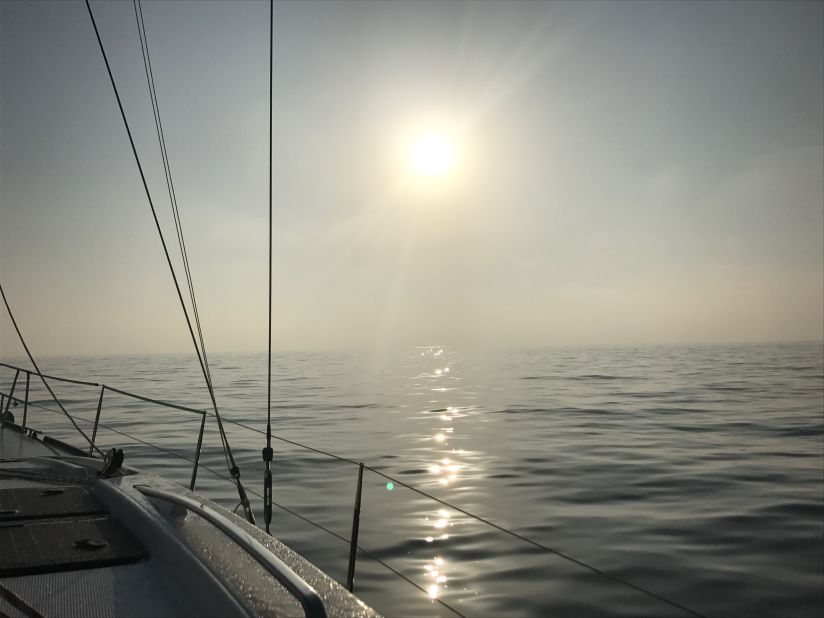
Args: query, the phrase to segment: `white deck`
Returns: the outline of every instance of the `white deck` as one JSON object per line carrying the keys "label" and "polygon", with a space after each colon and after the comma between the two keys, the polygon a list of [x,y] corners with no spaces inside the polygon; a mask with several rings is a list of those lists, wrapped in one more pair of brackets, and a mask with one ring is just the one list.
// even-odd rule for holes
{"label": "white deck", "polygon": [[33,457],[51,457],[64,455],[55,449],[37,440],[33,440],[21,432],[14,426],[4,424],[0,424],[0,459],[23,459]]}
{"label": "white deck", "polygon": [[[9,550],[0,562],[0,614],[11,616],[44,615],[67,616],[163,616],[186,615],[219,616],[304,616],[299,599],[284,588],[267,568],[253,558],[249,549],[191,509],[204,508],[220,516],[282,562],[282,566],[319,596],[326,611],[316,615],[377,618],[377,613],[285,545],[220,506],[168,480],[127,469],[109,478],[99,476],[102,460],[58,452],[59,445],[48,445],[22,432],[17,426],[0,427],[0,533]],[[65,557],[66,552],[90,539],[101,539],[114,553],[118,535],[131,538],[125,553],[109,559],[99,553],[108,563]],[[196,505],[188,510],[166,500],[146,496],[146,487],[194,499]],[[56,494],[69,494],[85,496],[57,510],[42,505]],[[50,536],[47,529],[58,530]],[[119,533],[106,532],[115,527]]]}

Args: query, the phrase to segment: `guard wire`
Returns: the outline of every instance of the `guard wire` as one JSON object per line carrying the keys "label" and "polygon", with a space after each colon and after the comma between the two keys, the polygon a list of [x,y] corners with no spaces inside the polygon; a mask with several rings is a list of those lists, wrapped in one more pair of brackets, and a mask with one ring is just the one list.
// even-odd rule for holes
{"label": "guard wire", "polygon": [[[633,589],[641,593],[699,618],[706,618],[702,614],[679,603],[631,582],[600,569],[570,555],[529,538],[492,521],[463,509],[396,478],[371,466],[364,464],[364,468],[392,482],[398,486],[404,487],[420,495],[452,509],[508,535],[584,568],[613,581]],[[274,439],[344,462],[357,466],[360,462],[340,456],[276,435],[271,435]],[[254,432],[262,433],[256,429],[237,421],[229,421]]]}
{"label": "guard wire", "polygon": [[[286,506],[272,501],[272,505],[302,521],[318,529],[343,542],[348,544],[350,540],[330,529],[314,521]],[[129,439],[177,458],[194,464],[193,460],[183,455],[148,442],[100,422],[99,426]],[[424,588],[377,556],[359,545],[356,548],[364,555],[375,561],[382,566],[423,593],[428,594]],[[222,474],[205,464],[199,462],[200,467],[220,478],[231,483],[232,479]],[[433,600],[462,618],[463,615],[441,599],[435,598]],[[60,413],[49,407],[30,402],[29,405],[56,414]],[[92,424],[92,420],[80,416],[76,419]],[[263,497],[251,489],[250,491],[254,496]],[[243,503],[239,503],[233,510],[234,513]],[[14,475],[21,476],[20,471],[15,470]],[[4,475],[1,470],[0,475]]]}
{"label": "guard wire", "polygon": [[640,586],[584,562],[556,549],[552,548],[493,522],[449,503],[408,484],[402,482],[370,466],[364,465],[365,468],[398,485],[403,486],[412,491],[450,508],[506,534],[591,571],[597,574],[628,587],[664,603],[700,618],[705,618],[704,615],[685,606]]}
{"label": "guard wire", "polygon": [[[363,466],[367,469],[402,486],[475,519],[511,536],[562,558],[685,612],[703,618],[703,615],[674,601],[595,567],[555,549],[549,547],[479,516],[470,513],[398,480],[370,466]],[[190,320],[150,194],[145,177],[112,73],[89,2],[85,1],[117,101],[152,213],[181,304],[200,364],[208,385],[216,416],[222,435],[223,429],[208,372],[205,366]],[[271,92],[272,0],[270,0],[270,233],[270,338],[271,341],[271,133]],[[247,517],[251,523],[255,521],[242,486],[237,466],[233,466],[230,471],[236,482]],[[269,404],[267,419],[267,445],[271,441],[271,433]],[[233,464],[232,452],[227,448],[227,454]],[[83,434],[70,415],[65,413],[76,427]],[[338,456],[332,456],[337,459],[354,462]],[[284,440],[299,446],[303,446],[296,442]],[[271,348],[268,355],[271,364]],[[228,448],[228,440],[224,443]],[[310,449],[321,453],[318,449]]]}
{"label": "guard wire", "polygon": [[59,400],[52,389],[45,377],[41,372],[27,344],[17,323],[1,284],[0,282],[0,293],[11,321],[22,345],[29,359],[47,390],[52,398],[57,404],[62,412],[71,422],[74,427],[88,443],[99,455],[103,456],[102,452],[84,432],[80,428]]}
{"label": "guard wire", "polygon": [[[114,433],[122,436],[148,447],[185,461],[194,464],[194,460],[174,451],[164,448],[141,439],[98,421],[98,426]],[[233,484],[233,479],[218,472],[209,466],[201,462],[198,462],[198,468],[202,468],[222,479]],[[53,409],[33,402],[29,402],[29,406],[35,407],[54,414],[59,414],[59,411]],[[94,424],[93,420],[78,416],[74,418],[89,424]],[[22,400],[14,398],[18,402],[22,403]],[[15,475],[19,472],[15,470]]]}
{"label": "guard wire", "polygon": [[231,474],[235,482],[239,496],[244,505],[244,509],[247,520],[251,523],[255,523],[254,516],[245,491],[241,482],[239,469],[235,464],[223,427],[212,384],[200,350],[178,280],[152,198],[125,112],[89,0],[85,0],[86,6],[117,102],[148,202],[174,284],[203,375],[205,379],[215,413]]}
{"label": "guard wire", "polygon": [[[565,553],[559,551],[454,505],[372,467],[364,464],[364,468],[384,478],[458,512],[549,553],[553,554],[596,573],[690,614],[704,618],[703,614],[630,582],[588,564]],[[337,460],[355,465],[360,465],[356,461],[329,453],[273,434],[272,438]],[[345,542],[350,542],[345,537],[274,501],[273,506],[285,511],[307,523]],[[167,450],[100,423],[100,426],[141,443],[179,458],[192,462],[192,460],[172,451]],[[358,545],[358,550],[381,564],[422,591],[426,591],[364,548]],[[227,422],[257,433],[264,433],[258,429],[227,418]],[[201,463],[199,465],[222,479],[232,482],[229,478]],[[31,402],[28,404],[57,414],[59,412]],[[78,416],[79,420],[90,423],[94,422]],[[264,497],[252,490],[253,495]],[[454,612],[454,609],[443,603],[447,607]],[[15,397],[15,401],[22,401]],[[434,600],[442,603],[438,598]]]}

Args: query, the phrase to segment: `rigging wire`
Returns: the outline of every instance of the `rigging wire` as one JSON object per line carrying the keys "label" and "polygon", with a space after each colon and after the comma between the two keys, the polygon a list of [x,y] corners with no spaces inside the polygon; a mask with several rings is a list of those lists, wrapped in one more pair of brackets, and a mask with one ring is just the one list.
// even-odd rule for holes
{"label": "rigging wire", "polygon": [[[463,514],[514,538],[573,563],[588,570],[639,592],[699,618],[705,618],[702,614],[668,598],[589,564],[566,553],[548,546],[507,528],[490,520],[470,512],[398,479],[374,467],[364,464],[364,468],[392,482],[397,486],[402,486],[420,495]],[[273,434],[272,438],[334,459],[354,465],[360,465],[360,462],[316,448]],[[261,431],[238,421],[228,420],[226,421],[254,432],[261,433]]]}
{"label": "rigging wire", "polygon": [[234,461],[230,447],[226,438],[210,377],[205,365],[177,277],[148,186],[147,182],[126,115],[100,35],[89,0],[85,1],[88,12],[116,99],[138,169],[141,180],[174,284],[201,369],[205,379],[214,410],[226,456],[230,466],[230,472],[235,482],[240,499],[244,506],[244,510],[247,520],[251,523],[255,523],[254,516],[244,488],[240,479],[240,471]]}
{"label": "rigging wire", "polygon": [[[458,512],[549,553],[551,553],[589,570],[681,610],[692,615],[704,618],[704,615],[685,606],[635,584],[590,565],[565,553],[559,551],[445,501],[368,465],[364,465],[364,468],[395,483]],[[350,541],[337,533],[283,505],[273,501],[274,506],[331,535],[346,543]],[[276,435],[271,436],[276,439],[337,460],[355,465],[360,465],[356,461],[329,453]],[[150,447],[193,463],[193,460],[182,455],[144,441],[100,422],[100,426]],[[422,591],[427,592],[413,581],[358,544],[358,550]],[[202,463],[198,463],[200,467],[229,482],[233,480]],[[227,418],[227,422],[257,433],[264,433],[258,429]],[[29,405],[57,414],[56,410],[30,402]],[[78,416],[75,418],[91,424],[91,420]],[[453,611],[456,611],[439,599],[434,599]],[[249,490],[254,496],[263,497],[253,490]],[[17,398],[13,400],[23,402]]]}
{"label": "rigging wire", "polygon": [[[173,216],[174,224],[179,246],[190,299],[205,370],[205,376],[207,383],[211,384],[212,380],[201,326],[192,276],[188,258],[182,226],[165,139],[158,103],[143,14],[141,0],[133,0],[133,3],[144,67],[153,115],[164,171],[165,178]],[[227,454],[231,448],[223,431],[219,431],[219,435],[223,449],[223,454],[228,469],[232,469],[233,465]]]}
{"label": "rigging wire", "polygon": [[[398,486],[404,487],[420,495],[487,525],[501,532],[598,574],[692,615],[703,618],[703,614],[631,582],[602,570],[570,555],[550,547],[441,499],[369,465],[364,465],[364,468],[392,482]],[[359,462],[273,434],[271,438],[353,465],[359,465]],[[340,535],[305,517],[273,501],[273,505],[342,540],[347,540]],[[144,441],[100,423],[100,426],[151,447],[191,462],[194,460]],[[379,562],[389,569],[408,581],[404,576],[360,546],[357,547],[360,551]],[[261,430],[227,418],[228,423],[235,425],[256,433],[263,434]],[[230,482],[233,481],[204,464],[198,465],[219,477]],[[59,412],[31,402],[29,404],[55,413]],[[75,417],[85,422],[93,423],[89,420],[79,416]],[[256,491],[250,490],[252,494],[262,498]],[[13,400],[23,403],[17,397]],[[421,588],[411,581],[414,586]],[[206,410],[205,414],[212,414]],[[117,390],[107,386],[111,390]],[[154,403],[166,403],[154,401]]]}
{"label": "rigging wire", "polygon": [[[345,543],[349,544],[350,540],[327,527],[312,520],[292,509],[277,502],[271,503],[281,510]],[[98,423],[98,426],[135,441],[139,443],[190,463],[195,463],[189,457],[150,443],[103,423]],[[423,587],[371,552],[358,545],[358,550],[364,555],[375,561],[394,574],[427,595],[429,594]],[[198,463],[199,467],[224,480],[231,483],[232,479],[220,473],[206,464]],[[440,598],[434,598],[433,600],[462,618],[464,616]],[[29,401],[29,405],[55,414],[60,414],[57,410]],[[76,418],[92,425],[95,421],[78,416]],[[20,470],[14,470],[14,476],[21,476]],[[256,491],[250,490],[252,494],[262,498]],[[243,504],[239,503],[235,508],[233,512]],[[4,472],[0,470],[0,476],[5,476]],[[16,402],[23,400],[14,398]]]}
{"label": "rigging wire", "polygon": [[271,446],[271,373],[272,343],[272,214],[272,194],[273,190],[272,173],[272,102],[273,80],[273,0],[270,0],[269,7],[269,130],[269,164],[268,168],[269,182],[268,204],[269,210],[268,265],[268,341],[267,364],[267,410],[266,445],[262,452],[262,456],[265,463],[264,482],[264,519],[266,532],[271,535],[270,528],[272,516],[272,479],[271,464],[273,457],[273,450]]}
{"label": "rigging wire", "polygon": [[143,14],[141,0],[133,1],[146,77],[149,90],[155,124],[164,170],[171,205],[183,264],[200,345],[203,352],[205,368],[211,379],[211,377],[202,330],[199,318],[199,314],[182,226],[173,180],[158,103]]}
{"label": "rigging wire", "polygon": [[[144,66],[161,154],[177,237],[197,330],[202,358],[202,368],[213,405],[218,413],[216,417],[219,429],[219,434],[227,467],[235,477],[235,469],[239,478],[239,468],[235,465],[228,439],[223,428],[213,390],[213,384],[201,326],[194,288],[182,226],[165,140],[157,97],[142,9],[142,5],[139,0],[133,1]],[[243,498],[242,485],[237,489]]]}
{"label": "rigging wire", "polygon": [[218,409],[203,335],[202,331],[192,277],[182,228],[182,224],[171,172],[157,97],[142,9],[141,0],[133,0],[144,65],[162,158],[178,241],[187,282],[203,360],[204,377],[215,409],[224,458],[228,468],[238,484],[238,489],[245,512],[250,522],[254,524],[254,517],[245,496],[245,491],[240,480],[240,471],[234,460],[229,442]]}
{"label": "rigging wire", "polygon": [[[327,527],[314,521],[292,509],[277,502],[271,502],[272,505],[287,513],[345,543],[349,544],[350,540]],[[194,461],[186,456],[153,444],[103,423],[97,423],[100,427],[177,458],[193,463]],[[428,593],[423,587],[371,552],[358,545],[357,549],[364,555],[375,561],[394,574],[422,592],[428,595]],[[232,482],[232,480],[205,464],[198,462],[198,466],[228,482]],[[433,600],[462,618],[462,614],[441,599],[435,597]],[[49,412],[57,414],[57,410],[29,401],[29,405]],[[261,431],[227,419],[227,422],[236,424],[253,431],[259,432]],[[92,425],[95,421],[78,416],[76,418]],[[275,436],[274,437],[300,446],[304,446],[297,443]],[[332,455],[331,456],[342,461],[352,462],[350,460]],[[264,497],[253,490],[249,492],[259,497]],[[15,470],[15,475],[20,476],[20,472]],[[233,511],[243,504],[239,503]],[[23,402],[17,398],[12,398],[16,401]],[[312,450],[318,451],[309,447],[303,447]],[[0,470],[0,476],[4,475]]]}
{"label": "rigging wire", "polygon": [[[150,194],[146,180],[113,76],[92,11],[89,0],[85,1],[117,101],[154,219],[194,345],[209,391],[224,446],[225,453],[230,462],[230,470],[237,485],[247,519],[254,524],[254,517],[240,479],[239,470],[235,464],[226,438],[216,401],[205,355],[205,345],[201,351],[192,326]],[[273,504],[271,492],[271,470],[270,466],[272,458],[271,437],[281,438],[271,435],[271,323],[272,285],[271,281],[272,257],[272,64],[273,42],[273,0],[270,0],[270,36],[269,143],[269,297],[267,411],[267,445],[263,452],[266,469],[264,485],[264,505],[267,534],[271,523],[271,509]],[[688,613],[703,618],[701,614],[665,597],[604,571],[566,554],[455,506],[410,485],[402,482],[370,466],[363,466],[368,470],[426,497],[475,519],[511,536],[562,558],[600,575]],[[87,441],[91,442],[61,405],[60,407]],[[351,463],[356,462],[309,447],[304,447]],[[159,139],[163,142],[158,115],[155,110]],[[169,171],[166,163],[164,163],[170,193],[174,193],[168,178]],[[192,296],[194,298],[188,266],[185,266]],[[151,70],[146,68],[151,83],[150,87],[154,93]],[[178,215],[175,215],[176,229],[180,230]],[[141,34],[141,46],[148,45]],[[146,47],[143,61],[148,65]],[[305,446],[293,441],[281,439],[299,446]],[[198,321],[198,328],[202,343],[202,334]],[[228,422],[244,426],[227,418]],[[152,93],[153,109],[156,100]],[[48,390],[52,392],[45,380],[43,381]],[[170,197],[175,205],[177,200]],[[143,9],[135,9],[142,14]],[[160,147],[165,153],[165,145]],[[34,359],[29,355],[30,359],[34,365]],[[138,19],[139,29],[142,22]]]}
{"label": "rigging wire", "polygon": [[68,412],[56,396],[47,381],[46,378],[41,372],[23,336],[14,316],[1,284],[0,285],[0,293],[12,323],[20,341],[30,361],[47,390],[62,412],[71,422],[74,427],[89,444],[99,455],[103,456],[103,453],[86,434],[80,428],[74,419]]}

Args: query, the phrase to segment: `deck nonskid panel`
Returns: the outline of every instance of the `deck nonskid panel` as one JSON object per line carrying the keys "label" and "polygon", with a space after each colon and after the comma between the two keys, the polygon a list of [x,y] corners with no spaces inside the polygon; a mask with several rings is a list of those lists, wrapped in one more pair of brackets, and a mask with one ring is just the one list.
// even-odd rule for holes
{"label": "deck nonskid panel", "polygon": [[[376,616],[374,611],[313,565],[271,536],[214,503],[174,482],[125,467],[109,478],[99,477],[102,462],[95,458],[56,455],[53,448],[7,424],[0,429],[0,533],[4,547],[17,547],[0,559],[0,609],[8,615],[104,616],[119,615],[319,615]],[[321,599],[322,610],[310,612],[249,551],[253,544],[271,555]],[[234,539],[203,515],[213,514],[235,529]],[[191,509],[161,498],[164,494],[184,497],[191,502]],[[157,495],[147,495],[146,487]]]}

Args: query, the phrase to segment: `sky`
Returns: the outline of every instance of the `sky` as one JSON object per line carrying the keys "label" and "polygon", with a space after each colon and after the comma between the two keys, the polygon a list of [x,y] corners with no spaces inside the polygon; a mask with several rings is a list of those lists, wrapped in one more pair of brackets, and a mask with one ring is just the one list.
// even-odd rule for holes
{"label": "sky", "polygon": [[[509,346],[795,341],[824,339],[824,6],[822,2],[394,2],[276,2],[275,10],[273,129],[273,346],[274,350],[440,344]],[[0,280],[34,354],[182,353],[192,346],[86,9],[82,2],[0,2]],[[265,351],[267,326],[268,124],[268,2],[144,2],[143,6],[158,98],[206,343],[209,351]],[[131,2],[91,2],[168,241],[174,232]],[[409,161],[416,138],[434,132],[450,137],[454,164],[440,176],[421,175]],[[0,316],[0,356],[19,356],[19,345],[6,313]]]}

